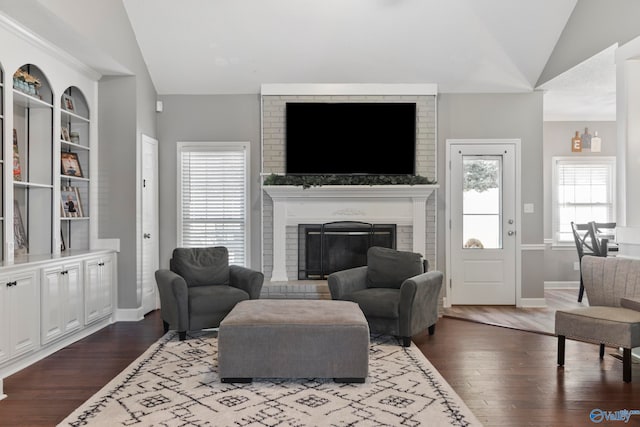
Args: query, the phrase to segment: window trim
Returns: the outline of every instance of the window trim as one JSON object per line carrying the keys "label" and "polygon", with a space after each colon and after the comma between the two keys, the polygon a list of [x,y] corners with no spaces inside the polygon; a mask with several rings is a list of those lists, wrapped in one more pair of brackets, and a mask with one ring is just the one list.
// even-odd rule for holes
{"label": "window trim", "polygon": [[250,141],[178,141],[176,145],[176,216],[176,246],[180,248],[183,244],[183,239],[182,232],[183,228],[182,205],[182,178],[181,169],[182,153],[186,151],[208,151],[241,150],[245,150],[245,188],[244,225],[245,229],[244,242],[244,258],[246,267],[251,266],[251,251],[249,247],[251,232],[250,226],[251,222],[250,195],[251,195],[250,182],[250,167],[251,163],[250,156]]}
{"label": "window trim", "polygon": [[558,162],[565,162],[573,163],[577,165],[594,164],[608,164],[611,169],[610,181],[611,183],[611,194],[612,216],[611,221],[615,221],[617,205],[616,200],[616,156],[597,156],[581,157],[559,156],[552,156],[552,194],[551,205],[552,213],[551,218],[552,246],[556,247],[567,246],[572,246],[576,244],[572,240],[562,241],[558,238],[559,214],[558,189]]}

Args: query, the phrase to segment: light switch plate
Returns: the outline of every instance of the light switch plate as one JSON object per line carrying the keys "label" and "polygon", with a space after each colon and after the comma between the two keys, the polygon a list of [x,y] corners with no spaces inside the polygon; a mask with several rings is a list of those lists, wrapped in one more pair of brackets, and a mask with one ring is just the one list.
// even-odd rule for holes
{"label": "light switch plate", "polygon": [[534,204],[532,203],[525,203],[524,206],[524,213],[534,213]]}

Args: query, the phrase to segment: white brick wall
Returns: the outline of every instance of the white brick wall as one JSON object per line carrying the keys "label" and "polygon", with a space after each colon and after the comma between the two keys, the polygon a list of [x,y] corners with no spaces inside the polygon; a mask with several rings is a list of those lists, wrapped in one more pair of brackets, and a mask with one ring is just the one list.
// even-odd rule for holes
{"label": "white brick wall", "polygon": [[[419,96],[388,96],[384,95],[366,96],[362,95],[356,96],[281,96],[271,95],[262,97],[263,166],[262,171],[267,174],[274,173],[282,174],[285,170],[285,103],[291,102],[417,102],[416,154],[416,173],[432,179],[436,177],[436,97],[431,95]],[[263,193],[263,270],[266,279],[270,279],[273,269],[273,204],[268,195]],[[427,252],[424,256],[429,260],[431,267],[435,266],[436,224],[436,191],[427,200],[426,214],[427,220],[426,234]],[[287,227],[286,250],[287,272],[288,278],[297,278],[297,227]],[[412,246],[411,226],[398,226],[397,247],[400,250],[411,250]]]}

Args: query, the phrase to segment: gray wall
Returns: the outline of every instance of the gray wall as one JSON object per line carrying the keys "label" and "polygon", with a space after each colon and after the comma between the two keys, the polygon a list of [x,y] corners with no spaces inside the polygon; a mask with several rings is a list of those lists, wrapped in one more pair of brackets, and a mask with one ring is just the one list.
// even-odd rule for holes
{"label": "gray wall", "polygon": [[[605,121],[591,122],[572,122],[544,122],[543,130],[544,145],[543,149],[544,163],[543,173],[544,183],[544,206],[545,272],[544,281],[551,287],[563,286],[561,282],[579,282],[579,271],[574,269],[574,262],[578,261],[576,249],[573,244],[563,247],[553,247],[551,243],[552,237],[552,177],[553,173],[552,156],[566,156],[576,158],[594,156],[616,156],[617,127],[616,122]],[[582,134],[586,126],[592,135],[597,131],[602,140],[602,151],[598,153],[583,152],[579,153],[572,153],[570,142],[576,131]]]}
{"label": "gray wall", "polygon": [[98,233],[100,238],[120,238],[120,251],[118,255],[118,307],[136,308],[138,297],[136,288],[137,266],[135,262],[137,246],[134,239],[136,234],[136,157],[135,146],[136,124],[136,77],[104,77],[99,83],[99,111],[100,115],[99,142],[99,212]]}
{"label": "gray wall", "polygon": [[160,222],[160,268],[168,268],[171,252],[176,246],[177,237],[176,180],[177,172],[176,143],[180,141],[250,141],[251,174],[250,179],[250,267],[260,269],[261,260],[260,221],[260,166],[261,160],[260,137],[260,108],[259,95],[239,95],[185,96],[176,95],[159,97],[163,102],[163,112],[158,114],[159,154]]}
{"label": "gray wall", "polygon": [[[445,202],[446,182],[445,156],[447,139],[496,138],[517,138],[521,140],[522,176],[521,197],[522,203],[534,203],[534,214],[522,214],[521,227],[521,242],[525,244],[543,245],[543,183],[540,174],[543,165],[542,152],[542,115],[542,92],[535,92],[525,94],[440,94],[438,98],[438,181],[441,187],[438,192],[438,266],[445,266]],[[543,250],[523,250],[522,255],[522,298],[544,298],[543,267]]]}
{"label": "gray wall", "polygon": [[[520,138],[522,142],[522,203],[534,203],[535,213],[522,215],[522,243],[543,245],[543,182],[540,172],[543,168],[542,147],[542,93],[535,92],[526,94],[439,94],[438,99],[438,180],[441,186],[438,192],[438,267],[444,269],[445,263],[444,195],[445,191],[445,142],[447,138]],[[158,116],[160,186],[160,229],[161,265],[166,267],[172,250],[176,242],[176,141],[251,141],[251,200],[252,224],[251,255],[253,268],[259,268],[260,262],[259,218],[260,124],[259,95],[230,95],[226,96],[161,96],[165,109]],[[523,282],[522,297],[527,298],[543,298],[543,250],[528,250],[522,252]]]}

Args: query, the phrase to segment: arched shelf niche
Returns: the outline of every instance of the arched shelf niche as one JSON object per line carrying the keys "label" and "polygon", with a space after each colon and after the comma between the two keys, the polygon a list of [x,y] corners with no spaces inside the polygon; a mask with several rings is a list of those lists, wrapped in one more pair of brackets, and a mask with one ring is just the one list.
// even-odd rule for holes
{"label": "arched shelf niche", "polygon": [[18,258],[27,254],[36,255],[49,254],[53,252],[53,193],[54,179],[53,154],[54,150],[53,129],[53,94],[50,83],[45,74],[39,67],[33,64],[24,64],[13,73],[13,201],[5,194],[5,202],[12,207],[13,229],[13,255]]}
{"label": "arched shelf niche", "polygon": [[81,90],[74,85],[66,89],[61,96],[60,103],[61,107],[60,170],[61,213],[60,226],[62,242],[61,251],[86,250],[90,248],[90,228],[89,224],[90,212],[89,200],[90,186],[90,112],[86,98]]}

